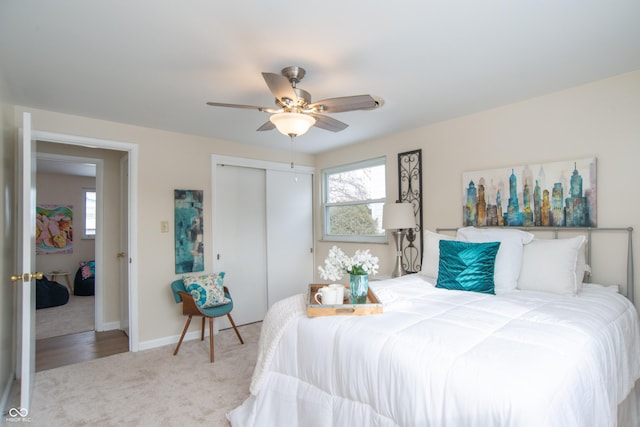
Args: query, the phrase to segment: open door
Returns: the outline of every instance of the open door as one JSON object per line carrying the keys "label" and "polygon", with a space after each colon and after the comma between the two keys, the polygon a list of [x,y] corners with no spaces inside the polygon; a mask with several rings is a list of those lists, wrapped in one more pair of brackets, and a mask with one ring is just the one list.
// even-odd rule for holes
{"label": "open door", "polygon": [[16,238],[17,257],[16,274],[10,278],[17,287],[17,308],[16,312],[17,338],[16,378],[20,383],[20,416],[25,417],[28,413],[31,401],[31,393],[35,372],[35,278],[42,278],[42,273],[35,273],[35,203],[36,199],[35,184],[35,145],[32,141],[31,124],[31,113],[23,113],[23,127],[19,134],[17,173],[17,210],[18,232]]}
{"label": "open door", "polygon": [[128,227],[129,209],[128,201],[129,197],[128,191],[129,179],[128,172],[129,168],[128,161],[128,155],[121,157],[120,166],[120,194],[121,200],[120,223],[120,250],[117,255],[119,260],[121,292],[120,319],[120,326],[126,335],[130,336],[129,327],[129,310],[129,296],[130,292],[129,285],[129,267],[130,263],[129,252],[129,231]]}

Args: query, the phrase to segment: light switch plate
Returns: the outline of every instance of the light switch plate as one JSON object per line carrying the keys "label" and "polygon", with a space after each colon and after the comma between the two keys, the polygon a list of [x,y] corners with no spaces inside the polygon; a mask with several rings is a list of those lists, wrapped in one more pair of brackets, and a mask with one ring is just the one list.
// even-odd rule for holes
{"label": "light switch plate", "polygon": [[160,229],[162,233],[166,233],[169,232],[169,225],[168,221],[161,221],[160,225]]}

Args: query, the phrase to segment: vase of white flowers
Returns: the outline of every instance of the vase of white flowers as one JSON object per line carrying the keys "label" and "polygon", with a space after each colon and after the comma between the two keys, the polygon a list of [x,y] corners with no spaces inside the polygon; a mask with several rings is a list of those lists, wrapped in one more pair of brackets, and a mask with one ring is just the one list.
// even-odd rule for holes
{"label": "vase of white flowers", "polygon": [[348,257],[338,246],[333,246],[325,260],[324,267],[320,266],[318,267],[321,277],[325,280],[340,280],[345,272],[350,274],[350,291],[352,304],[365,304],[368,290],[368,276],[377,274],[378,270],[378,258],[374,256],[368,250],[357,250],[353,257]]}

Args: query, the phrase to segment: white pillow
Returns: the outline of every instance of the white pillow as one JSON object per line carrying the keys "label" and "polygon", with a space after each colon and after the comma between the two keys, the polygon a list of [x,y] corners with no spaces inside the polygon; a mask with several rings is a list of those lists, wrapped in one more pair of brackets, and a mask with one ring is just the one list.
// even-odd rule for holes
{"label": "white pillow", "polygon": [[423,232],[424,243],[422,265],[419,274],[429,277],[434,278],[438,277],[439,260],[440,256],[439,244],[440,240],[455,240],[453,236],[446,235],[435,233],[425,229]]}
{"label": "white pillow", "polygon": [[586,273],[589,272],[590,274],[590,268],[586,262],[586,244],[587,240],[586,237],[578,250],[578,257],[576,267],[576,272],[577,290],[579,291],[582,287],[585,277]]}
{"label": "white pillow", "polygon": [[580,289],[584,272],[584,266],[581,272],[577,271],[579,267],[580,252],[584,253],[583,248],[586,240],[585,236],[578,236],[573,238],[541,240],[536,239],[524,247],[522,267],[517,287],[522,290],[532,290],[562,294],[570,294],[575,295]]}
{"label": "white pillow", "polygon": [[466,242],[480,243],[489,242],[500,242],[500,246],[496,257],[494,273],[494,280],[496,293],[511,291],[517,288],[522,262],[523,247],[534,239],[534,235],[524,231],[516,229],[498,228],[500,229],[486,228],[465,227],[457,230],[457,239]]}

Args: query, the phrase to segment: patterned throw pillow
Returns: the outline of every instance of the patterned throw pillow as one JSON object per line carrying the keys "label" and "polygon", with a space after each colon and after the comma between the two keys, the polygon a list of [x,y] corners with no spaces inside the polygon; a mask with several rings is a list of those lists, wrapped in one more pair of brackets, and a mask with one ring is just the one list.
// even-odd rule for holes
{"label": "patterned throw pillow", "polygon": [[183,282],[186,289],[193,297],[197,305],[201,308],[208,308],[229,303],[230,301],[224,294],[223,284],[224,272],[219,272],[208,275],[194,276],[183,276]]}
{"label": "patterned throw pillow", "polygon": [[494,268],[496,256],[501,242],[475,243],[441,240],[439,244],[440,254],[439,270],[436,287],[439,288],[495,294],[494,285]]}
{"label": "patterned throw pillow", "polygon": [[95,275],[95,261],[90,261],[86,262],[82,261],[81,263],[80,261],[81,275],[83,280],[85,280],[89,278],[93,278]]}

